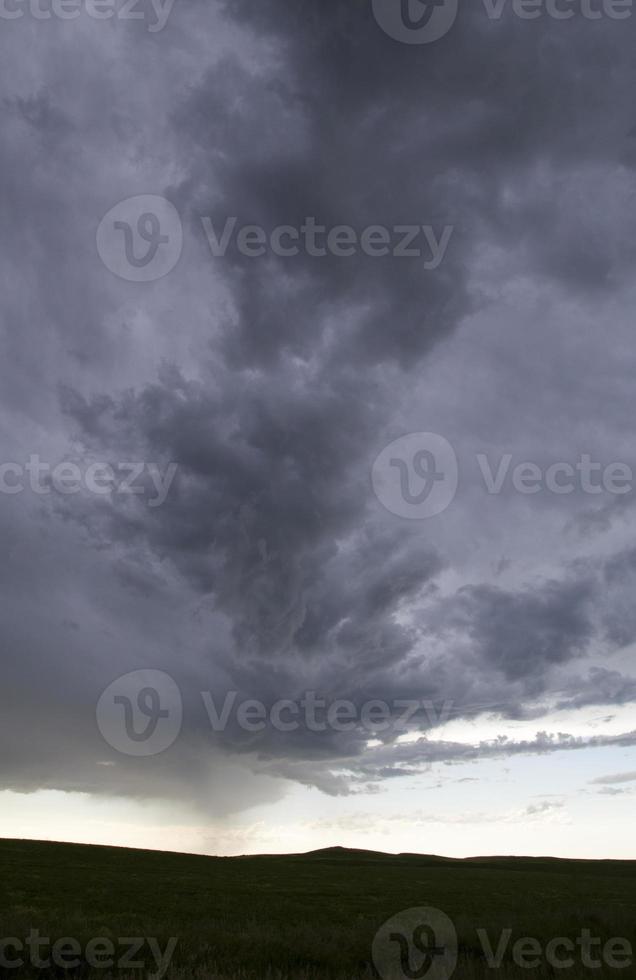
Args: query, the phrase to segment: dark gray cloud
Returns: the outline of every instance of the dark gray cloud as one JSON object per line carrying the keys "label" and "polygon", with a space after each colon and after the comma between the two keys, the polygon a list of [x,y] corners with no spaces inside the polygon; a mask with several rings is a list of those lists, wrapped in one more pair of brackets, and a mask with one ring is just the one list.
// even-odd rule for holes
{"label": "dark gray cloud", "polygon": [[594,632],[590,614],[590,601],[594,588],[578,578],[570,582],[548,582],[515,594],[501,588],[483,585],[461,589],[449,607],[448,629],[465,635],[478,663],[499,670],[511,681],[525,677],[540,681],[548,666],[566,662],[583,654]]}

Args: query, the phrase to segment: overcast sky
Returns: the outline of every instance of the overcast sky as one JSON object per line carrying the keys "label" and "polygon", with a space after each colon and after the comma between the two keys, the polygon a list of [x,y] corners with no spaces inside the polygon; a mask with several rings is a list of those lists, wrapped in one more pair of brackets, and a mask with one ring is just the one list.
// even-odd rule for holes
{"label": "overcast sky", "polygon": [[[562,0],[533,7],[473,0],[432,10],[413,0],[402,21],[399,0],[186,0],[94,7],[89,1],[7,0],[0,13],[2,217],[0,530],[1,536],[0,835],[92,841],[219,853],[301,850],[333,844],[461,855],[494,852],[632,857],[636,756],[636,444],[634,434],[636,266],[636,11],[609,0]],[[325,725],[308,718],[308,692],[324,705]]]}

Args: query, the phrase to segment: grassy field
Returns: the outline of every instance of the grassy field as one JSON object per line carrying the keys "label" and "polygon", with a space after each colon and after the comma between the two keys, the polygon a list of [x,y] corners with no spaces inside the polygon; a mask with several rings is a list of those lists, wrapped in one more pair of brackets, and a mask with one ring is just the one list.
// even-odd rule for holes
{"label": "grassy field", "polygon": [[[0,977],[146,977],[160,972],[148,941],[134,956],[122,939],[152,937],[160,954],[173,936],[177,943],[165,977],[225,980],[369,980],[377,975],[370,959],[373,936],[385,920],[410,907],[427,906],[442,910],[454,921],[459,937],[459,962],[454,975],[461,980],[559,976],[568,980],[583,977],[636,977],[636,967],[589,969],[578,959],[574,967],[556,970],[544,962],[527,969],[513,963],[510,953],[514,941],[531,936],[542,944],[556,937],[578,938],[585,927],[604,942],[618,936],[630,941],[636,952],[636,862],[503,858],[485,858],[460,861],[420,855],[392,855],[335,849],[302,855],[222,858],[89,846],[0,839],[0,944],[13,937],[24,942],[33,930],[52,942],[71,936],[81,948],[80,965],[71,969],[30,967],[31,955],[5,946],[7,962],[22,956],[25,966],[0,968]],[[513,930],[502,966],[488,967],[477,929],[485,930],[494,948],[503,929]],[[100,936],[114,947],[113,966],[86,966],[86,944]],[[125,956],[145,966],[141,969],[119,962]],[[51,946],[40,948],[40,962],[45,962]],[[93,960],[103,947],[90,949]],[[71,949],[65,962],[74,962]]]}

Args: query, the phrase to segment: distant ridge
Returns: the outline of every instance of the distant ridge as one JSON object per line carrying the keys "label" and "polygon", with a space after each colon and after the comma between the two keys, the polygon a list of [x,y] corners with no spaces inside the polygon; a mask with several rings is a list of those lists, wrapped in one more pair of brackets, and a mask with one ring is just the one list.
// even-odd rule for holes
{"label": "distant ridge", "polygon": [[176,851],[103,844],[91,844],[83,842],[43,840],[16,837],[10,838],[0,838],[0,852],[9,849],[15,853],[29,851],[71,853],[90,853],[116,856],[117,854],[142,855],[157,859],[161,858],[230,863],[237,861],[272,861],[277,862],[305,860],[314,861],[357,861],[437,864],[458,867],[469,864],[482,869],[491,868],[517,870],[546,870],[550,864],[554,870],[570,870],[581,867],[610,869],[621,866],[627,868],[636,864],[636,859],[558,857],[547,855],[477,855],[460,858],[438,855],[422,852],[404,852],[394,853],[336,845],[304,852],[288,852],[227,855],[214,855],[188,851]]}
{"label": "distant ridge", "polygon": [[306,857],[325,858],[369,857],[374,859],[388,857],[396,857],[394,855],[379,851],[355,848],[349,848],[338,845],[317,849],[307,852],[303,852],[300,856]]}
{"label": "distant ridge", "polygon": [[419,853],[410,854],[405,852],[399,853],[394,853],[365,849],[344,847],[338,845],[308,851],[294,856],[312,859],[337,859],[345,860],[352,859],[384,860],[409,859],[423,859],[427,861],[452,861],[460,859],[446,858],[441,856]]}

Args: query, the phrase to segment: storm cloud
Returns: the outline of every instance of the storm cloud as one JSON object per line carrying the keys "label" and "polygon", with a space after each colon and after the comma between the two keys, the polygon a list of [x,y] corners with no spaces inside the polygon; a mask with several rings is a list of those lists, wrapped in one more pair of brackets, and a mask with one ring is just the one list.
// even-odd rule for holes
{"label": "storm cloud", "polygon": [[[635,464],[632,415],[636,165],[633,43],[636,20],[519,20],[510,7],[499,20],[488,19],[482,4],[465,4],[449,35],[431,44],[405,45],[383,33],[367,0],[249,0],[187,5],[177,0],[163,31],[147,31],[143,22],[21,20],[4,25],[2,170],[4,184],[3,461],[23,464],[32,454],[56,462],[177,464],[175,480],[162,506],[150,507],[144,495],[1,493],[0,524],[5,544],[0,786],[21,791],[49,788],[136,797],[188,798],[208,809],[238,810],[281,793],[287,780],[335,794],[364,791],[443,762],[634,744],[634,734],[552,737],[540,729],[544,713],[636,702],[629,650],[636,639],[631,495],[487,492],[475,461],[479,452],[545,467],[589,455],[602,464]],[[211,733],[201,705],[201,691],[235,691],[268,704],[312,691],[356,704],[414,698],[450,706],[453,721],[485,716],[536,721],[536,738],[464,744],[435,734],[435,718],[388,730],[247,732],[237,725]],[[229,217],[242,226],[301,228],[310,218],[326,228],[453,228],[440,266],[425,269],[422,256],[313,254],[248,256],[232,245],[223,256],[212,256],[202,218],[220,233]],[[99,695],[116,677],[141,668],[164,671],[176,680],[184,700],[183,730],[170,750],[151,759],[124,757],[103,741],[94,719]],[[414,522],[389,512],[373,492],[371,466],[384,446],[408,432],[437,432],[449,440],[459,459],[458,494],[444,514]],[[184,254],[166,277],[150,283],[119,280],[102,263],[94,239],[100,220],[119,200],[157,194],[175,206],[184,230]],[[221,777],[227,790],[222,801],[209,788]]]}

